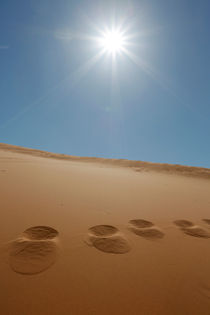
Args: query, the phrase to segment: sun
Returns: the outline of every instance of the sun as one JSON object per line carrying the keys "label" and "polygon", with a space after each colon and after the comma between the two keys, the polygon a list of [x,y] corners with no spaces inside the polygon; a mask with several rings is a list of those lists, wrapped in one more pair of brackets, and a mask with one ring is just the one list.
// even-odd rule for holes
{"label": "sun", "polygon": [[114,54],[122,52],[125,44],[125,39],[122,32],[121,32],[117,30],[110,30],[112,31],[107,31],[104,33],[103,33],[102,37],[99,41],[100,45],[104,50],[105,51],[109,53]]}

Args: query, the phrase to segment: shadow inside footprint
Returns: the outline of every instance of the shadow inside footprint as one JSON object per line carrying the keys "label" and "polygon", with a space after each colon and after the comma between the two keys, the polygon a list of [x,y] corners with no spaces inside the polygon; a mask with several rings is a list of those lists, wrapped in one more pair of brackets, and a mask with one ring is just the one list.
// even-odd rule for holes
{"label": "shadow inside footprint", "polygon": [[190,228],[184,228],[182,229],[185,234],[196,237],[203,238],[210,238],[210,234],[203,229],[198,227],[194,227]]}
{"label": "shadow inside footprint", "polygon": [[34,240],[43,240],[52,239],[58,236],[58,231],[50,227],[44,226],[37,226],[29,228],[23,232],[23,236],[29,239]]}
{"label": "shadow inside footprint", "polygon": [[0,169],[0,172],[3,173],[7,173],[9,171],[6,169]]}
{"label": "shadow inside footprint", "polygon": [[12,243],[9,260],[10,265],[13,271],[22,274],[30,275],[39,273],[47,269],[56,261],[57,253],[57,247],[54,241],[30,241],[23,239],[18,239]]}
{"label": "shadow inside footprint", "polygon": [[150,221],[145,220],[141,219],[132,219],[134,220],[130,220],[129,223],[134,226],[138,228],[146,228],[154,226],[154,224]]}
{"label": "shadow inside footprint", "polygon": [[210,225],[210,219],[202,219],[206,224]]}
{"label": "shadow inside footprint", "polygon": [[157,229],[154,228],[142,229],[131,228],[131,229],[136,235],[149,239],[158,239],[163,238],[165,234],[161,231]]}
{"label": "shadow inside footprint", "polygon": [[95,238],[93,241],[93,246],[99,250],[107,253],[122,254],[129,252],[131,248],[127,241],[123,238],[118,236],[119,237],[102,238]]}
{"label": "shadow inside footprint", "polygon": [[90,233],[96,236],[110,236],[118,232],[118,229],[116,227],[109,225],[96,225],[98,226],[94,226],[89,229]]}
{"label": "shadow inside footprint", "polygon": [[176,220],[175,219],[174,224],[181,228],[184,228],[193,227],[194,224],[190,221],[186,220]]}

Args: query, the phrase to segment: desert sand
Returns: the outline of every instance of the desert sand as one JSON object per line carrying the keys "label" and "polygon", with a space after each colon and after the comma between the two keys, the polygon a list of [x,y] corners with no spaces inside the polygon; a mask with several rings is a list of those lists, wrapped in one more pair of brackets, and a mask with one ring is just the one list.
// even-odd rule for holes
{"label": "desert sand", "polygon": [[63,315],[95,315],[125,314],[131,315],[210,315],[210,169],[135,161],[76,157],[23,148],[4,144],[0,144],[0,277],[0,291],[1,295],[0,314],[5,315]]}

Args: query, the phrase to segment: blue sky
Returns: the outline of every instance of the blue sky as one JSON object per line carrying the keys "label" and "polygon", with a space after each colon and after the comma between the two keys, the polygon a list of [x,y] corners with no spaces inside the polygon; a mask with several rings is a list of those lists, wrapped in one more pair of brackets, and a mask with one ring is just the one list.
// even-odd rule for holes
{"label": "blue sky", "polygon": [[[209,39],[210,19],[210,1],[176,0],[125,1],[63,0],[12,0],[0,2],[0,142],[73,155],[131,159],[136,160],[210,167],[210,92],[209,88],[210,76],[210,43]],[[98,30],[111,27],[113,23],[122,25],[130,39],[128,48],[130,55],[124,53],[117,55],[114,63],[110,55],[105,54],[97,58],[101,49],[93,37],[101,36]]]}

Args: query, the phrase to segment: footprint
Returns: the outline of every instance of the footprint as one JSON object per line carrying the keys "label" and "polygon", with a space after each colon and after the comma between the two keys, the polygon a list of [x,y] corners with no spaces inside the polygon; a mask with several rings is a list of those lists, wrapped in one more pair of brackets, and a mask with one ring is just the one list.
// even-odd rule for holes
{"label": "footprint", "polygon": [[145,220],[141,219],[135,219],[129,221],[129,229],[134,233],[139,236],[143,237],[147,239],[158,239],[163,238],[165,234],[160,230],[159,229],[154,227],[154,224],[150,221]]}
{"label": "footprint", "polygon": [[174,224],[178,226],[185,234],[196,237],[203,238],[209,238],[210,236],[210,234],[206,231],[203,229],[199,227],[194,225],[191,221],[185,220],[178,220],[174,221]]}
{"label": "footprint", "polygon": [[203,238],[210,238],[210,234],[208,232],[201,228],[197,227],[193,227],[189,228],[184,228],[183,231],[184,233],[189,235],[191,236]]}
{"label": "footprint", "polygon": [[29,239],[34,240],[43,240],[52,239],[58,236],[59,232],[54,229],[50,227],[44,226],[37,226],[29,228],[23,232],[23,236],[24,236]]}
{"label": "footprint", "polygon": [[181,228],[184,228],[193,227],[194,225],[191,221],[185,220],[176,220],[175,219],[174,224]]}
{"label": "footprint", "polygon": [[93,246],[97,249],[106,253],[123,254],[129,252],[131,248],[127,240],[122,236],[120,232],[116,227],[109,225],[98,225],[90,228],[89,229],[88,240],[87,238],[86,242],[88,245]]}
{"label": "footprint", "polygon": [[57,254],[57,243],[56,238],[59,233],[54,229],[50,227],[40,226],[36,226],[28,229],[24,231],[21,237],[13,241],[10,246],[9,263],[12,270],[16,272],[21,274],[30,275],[37,274],[47,269],[56,262]]}
{"label": "footprint", "polygon": [[0,169],[0,172],[3,173],[7,173],[9,171],[6,169]]}
{"label": "footprint", "polygon": [[93,241],[93,246],[99,250],[107,253],[122,254],[129,252],[131,248],[126,239],[123,238],[119,236],[114,236],[116,237],[104,238],[105,237],[99,238],[95,238]]}
{"label": "footprint", "polygon": [[210,219],[202,219],[206,224],[210,225]]}
{"label": "footprint", "polygon": [[11,249],[10,254],[9,261],[11,269],[14,271],[21,274],[30,275],[37,274],[47,269],[55,262],[56,258],[56,244],[51,241],[26,241],[23,239],[19,239],[14,242]]}
{"label": "footprint", "polygon": [[162,238],[164,237],[164,233],[161,231],[157,229],[153,228],[151,229],[132,229],[133,232],[137,235],[150,239],[155,239]]}

